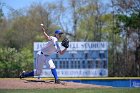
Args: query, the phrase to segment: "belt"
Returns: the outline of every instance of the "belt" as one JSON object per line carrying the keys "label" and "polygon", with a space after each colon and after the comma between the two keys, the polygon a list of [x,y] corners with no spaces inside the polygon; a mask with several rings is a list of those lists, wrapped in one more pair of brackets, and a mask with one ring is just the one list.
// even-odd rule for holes
{"label": "belt", "polygon": [[44,56],[48,56],[50,55],[44,54],[42,51],[41,54],[43,54]]}
{"label": "belt", "polygon": [[43,52],[40,53],[43,54]]}

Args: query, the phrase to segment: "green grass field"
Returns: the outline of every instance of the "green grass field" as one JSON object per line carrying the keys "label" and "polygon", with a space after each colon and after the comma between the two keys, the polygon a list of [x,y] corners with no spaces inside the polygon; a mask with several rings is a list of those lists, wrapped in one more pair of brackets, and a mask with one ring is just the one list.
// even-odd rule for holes
{"label": "green grass field", "polygon": [[10,89],[6,90],[4,89],[0,89],[0,93],[140,93],[140,88],[93,88],[89,89],[85,88],[87,89]]}

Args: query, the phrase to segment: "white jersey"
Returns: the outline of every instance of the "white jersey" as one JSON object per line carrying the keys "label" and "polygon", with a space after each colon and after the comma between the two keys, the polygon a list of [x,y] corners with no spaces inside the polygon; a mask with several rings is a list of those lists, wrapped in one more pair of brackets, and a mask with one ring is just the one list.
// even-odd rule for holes
{"label": "white jersey", "polygon": [[49,41],[48,42],[41,50],[41,53],[42,51],[44,55],[51,55],[52,53],[60,51],[60,48],[58,43],[58,39],[55,37],[51,36],[50,38],[52,39]]}

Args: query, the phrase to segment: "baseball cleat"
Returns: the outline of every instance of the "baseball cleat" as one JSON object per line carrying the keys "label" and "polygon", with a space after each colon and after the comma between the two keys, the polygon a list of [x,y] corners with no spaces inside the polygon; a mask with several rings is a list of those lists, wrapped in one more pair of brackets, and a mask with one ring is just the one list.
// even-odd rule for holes
{"label": "baseball cleat", "polygon": [[55,84],[60,84],[61,83],[59,79],[57,79],[56,81],[55,79]]}
{"label": "baseball cleat", "polygon": [[25,77],[25,75],[24,77],[25,71],[24,71],[19,75],[20,79],[21,79]]}

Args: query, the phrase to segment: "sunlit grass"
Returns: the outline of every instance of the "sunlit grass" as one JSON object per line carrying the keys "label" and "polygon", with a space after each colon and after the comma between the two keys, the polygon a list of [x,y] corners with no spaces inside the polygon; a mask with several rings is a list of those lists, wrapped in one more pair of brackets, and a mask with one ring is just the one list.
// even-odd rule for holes
{"label": "sunlit grass", "polygon": [[8,90],[4,89],[2,89],[1,88],[0,93],[140,93],[140,88],[87,88],[85,89],[6,89]]}

